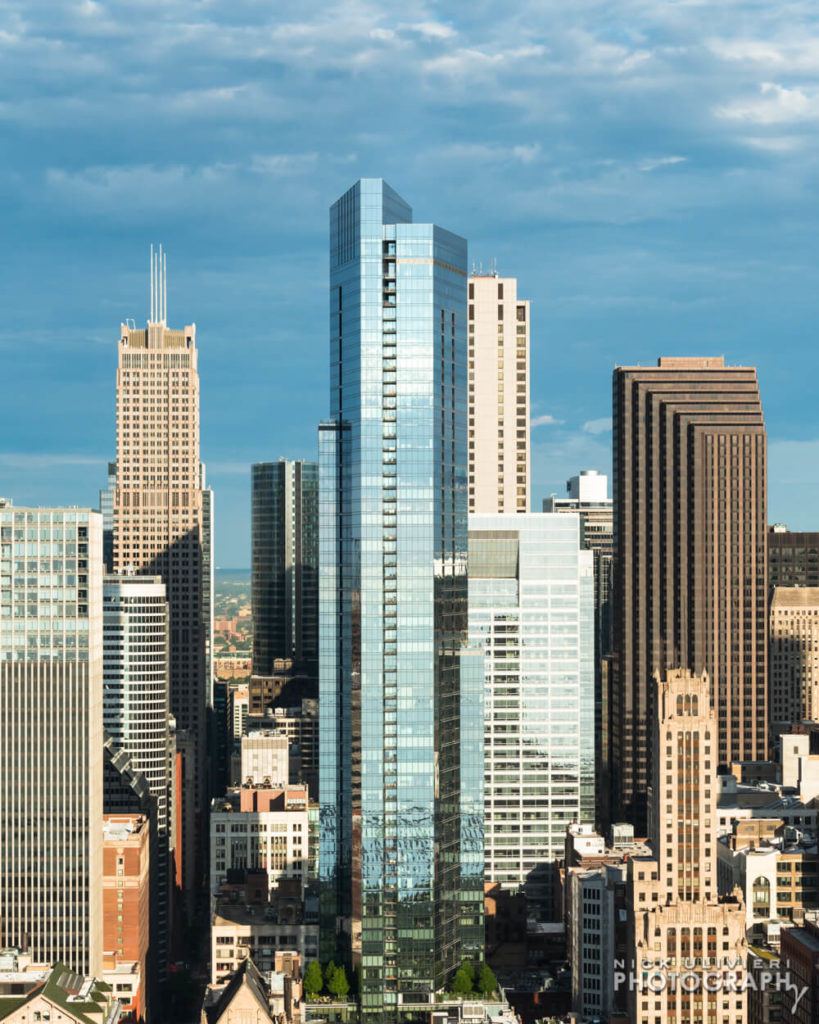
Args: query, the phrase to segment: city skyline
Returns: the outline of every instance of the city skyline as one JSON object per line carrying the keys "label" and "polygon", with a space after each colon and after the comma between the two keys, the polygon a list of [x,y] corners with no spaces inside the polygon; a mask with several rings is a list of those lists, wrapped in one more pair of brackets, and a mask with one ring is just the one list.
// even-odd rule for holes
{"label": "city skyline", "polygon": [[[812,249],[817,227],[810,186],[816,143],[811,132],[818,72],[811,48],[819,34],[817,16],[789,3],[767,12],[743,2],[715,11],[703,40],[695,4],[655,11],[630,3],[627,33],[616,16],[597,20],[592,4],[571,11],[547,5],[513,8],[514,43],[484,13],[440,5],[435,19],[413,4],[398,19],[358,4],[337,18],[280,7],[275,25],[249,9],[211,5],[188,30],[175,3],[163,10],[163,47],[141,75],[117,28],[97,5],[90,3],[47,26],[39,9],[20,17],[6,4],[0,46],[17,91],[8,93],[9,173],[0,204],[13,245],[4,254],[5,309],[0,348],[15,359],[18,386],[0,411],[0,490],[27,504],[93,503],[110,458],[109,334],[124,316],[145,317],[144,259],[151,239],[168,245],[169,314],[175,324],[197,320],[203,352],[203,450],[220,503],[219,566],[249,566],[249,465],[256,460],[315,457],[313,424],[324,412],[324,209],[359,174],[383,174],[421,207],[433,208],[470,242],[470,261],[515,276],[533,307],[532,358],[533,506],[582,465],[608,471],[608,379],[613,364],[650,362],[657,351],[725,355],[728,362],[759,367],[771,443],[771,518],[782,520],[792,499],[791,527],[805,528],[818,491],[799,469],[819,452],[810,385],[816,278]],[[275,428],[264,419],[267,379],[278,379],[286,359],[288,385]],[[389,102],[389,131],[374,132],[385,78],[397,73],[408,86]],[[44,61],[54,29],[63,36],[64,59]],[[45,388],[51,401],[35,415],[23,396]],[[67,410],[80,407],[72,437],[59,430]],[[310,100],[330,82],[339,83],[328,106]],[[157,150],[148,155],[141,144],[148,117]],[[116,93],[116,122],[103,96]],[[182,82],[174,72],[182,58],[189,73]],[[341,47],[329,26],[344,25]],[[258,49],[241,46],[258,31]],[[43,105],[43,82],[54,100]]]}

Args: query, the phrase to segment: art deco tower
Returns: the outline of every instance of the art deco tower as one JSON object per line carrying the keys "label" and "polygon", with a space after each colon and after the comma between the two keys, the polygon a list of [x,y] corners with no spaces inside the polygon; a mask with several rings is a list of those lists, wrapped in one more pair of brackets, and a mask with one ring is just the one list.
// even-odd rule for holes
{"label": "art deco tower", "polygon": [[[408,1003],[426,1003],[446,984],[462,955],[479,955],[482,903],[481,731],[471,712],[481,708],[482,674],[466,667],[461,656],[467,637],[467,422],[466,241],[434,225],[413,223],[409,205],[381,179],[363,179],[331,207],[330,271],[331,420],[320,428],[320,758],[322,937],[325,958],[341,955],[360,968],[362,1020],[395,1023]],[[467,721],[474,766],[462,749],[462,722]]]}
{"label": "art deco tower", "polygon": [[713,753],[719,763],[767,757],[766,478],[766,437],[756,369],[725,365],[723,358],[661,358],[656,367],[617,367],[613,380],[614,448],[614,648],[611,713],[613,802],[617,812],[641,828],[646,820],[645,794],[651,778],[648,724],[652,719],[652,675],[675,666],[709,674],[718,723],[718,742]]}
{"label": "art deco tower", "polygon": [[204,766],[207,698],[210,690],[206,666],[207,637],[203,600],[207,589],[203,565],[203,497],[199,439],[199,382],[194,324],[177,331],[167,326],[164,255],[152,253],[150,318],[144,330],[121,325],[117,377],[117,466],[114,511],[113,568],[116,574],[134,573],[161,577],[166,589],[169,614],[169,680],[170,706],[183,740],[182,749],[191,752],[183,768],[182,848],[184,888],[189,891],[200,881],[197,860],[199,846],[198,821],[206,791]]}

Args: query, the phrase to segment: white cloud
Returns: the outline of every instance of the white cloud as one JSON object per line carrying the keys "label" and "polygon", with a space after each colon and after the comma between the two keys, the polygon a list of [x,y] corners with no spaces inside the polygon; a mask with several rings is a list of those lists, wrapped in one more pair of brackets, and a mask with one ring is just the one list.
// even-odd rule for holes
{"label": "white cloud", "polygon": [[443,40],[450,39],[456,36],[457,32],[449,25],[441,22],[430,20],[404,25],[400,26],[418,34],[426,39],[437,40]]}
{"label": "white cloud", "polygon": [[638,169],[643,172],[650,173],[660,168],[672,166],[687,162],[687,157],[673,155],[656,158],[649,158],[638,164]]}
{"label": "white cloud", "polygon": [[531,419],[530,426],[532,429],[543,426],[552,425],[559,425],[564,422],[550,414],[542,414]]}
{"label": "white cloud", "polygon": [[582,429],[586,434],[597,435],[606,433],[611,431],[613,423],[611,417],[602,417],[584,422]]}
{"label": "white cloud", "polygon": [[739,100],[717,107],[715,112],[718,117],[727,120],[764,125],[776,125],[807,121],[819,117],[819,94],[806,92],[803,88],[789,88],[773,82],[764,82],[759,88],[759,98],[755,99]]}

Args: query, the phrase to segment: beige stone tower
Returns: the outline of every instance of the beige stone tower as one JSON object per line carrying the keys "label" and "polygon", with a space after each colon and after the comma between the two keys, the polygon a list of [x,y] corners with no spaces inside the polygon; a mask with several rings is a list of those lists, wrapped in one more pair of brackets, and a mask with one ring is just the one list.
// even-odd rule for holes
{"label": "beige stone tower", "polygon": [[469,513],[527,512],[530,500],[529,399],[530,326],[530,301],[517,298],[517,279],[490,274],[471,276],[469,280]]}
{"label": "beige stone tower", "polygon": [[118,347],[117,392],[117,469],[114,508],[113,569],[116,574],[137,573],[160,577],[165,584],[169,614],[169,686],[171,711],[175,718],[182,749],[192,752],[183,766],[182,848],[183,886],[189,892],[202,881],[197,861],[201,840],[199,820],[205,805],[205,768],[206,706],[209,687],[206,668],[205,619],[203,612],[203,499],[199,433],[199,388],[195,325],[176,331],[167,327],[164,263],[161,251],[157,260],[152,251],[151,282],[151,317],[145,330],[122,325]]}
{"label": "beige stone tower", "polygon": [[627,967],[643,985],[632,986],[629,993],[630,1020],[636,1024],[653,1024],[658,1020],[680,1024],[733,1024],[746,1019],[746,996],[740,987],[746,965],[745,909],[738,889],[730,899],[718,899],[715,821],[718,724],[712,705],[708,674],[697,675],[676,668],[655,677],[655,711],[652,724],[654,756],[649,808],[652,858],[635,858],[629,863],[630,927],[630,953],[633,960]]}

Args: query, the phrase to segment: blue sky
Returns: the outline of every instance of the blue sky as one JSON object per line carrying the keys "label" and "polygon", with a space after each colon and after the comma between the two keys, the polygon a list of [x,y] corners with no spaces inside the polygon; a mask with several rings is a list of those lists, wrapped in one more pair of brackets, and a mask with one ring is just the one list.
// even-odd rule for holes
{"label": "blue sky", "polygon": [[126,2],[4,0],[0,14],[0,492],[22,503],[94,503],[114,446],[114,378],[119,322],[146,319],[148,243],[162,241],[169,252],[169,319],[176,325],[196,321],[201,355],[203,453],[217,497],[217,564],[240,567],[249,563],[249,462],[315,454],[315,424],[327,412],[327,206],[360,175],[383,176],[409,200],[418,220],[433,220],[469,238],[471,260],[516,276],[533,305],[533,470],[536,498],[558,489],[580,466],[609,467],[610,372],[615,363],[653,362],[659,354],[724,354],[729,361],[759,366],[770,442],[770,519],[819,529],[819,426],[816,329],[819,289],[819,9],[814,2],[641,0],[433,3],[145,0]]}

